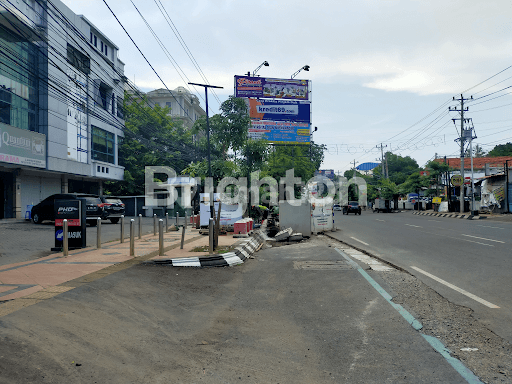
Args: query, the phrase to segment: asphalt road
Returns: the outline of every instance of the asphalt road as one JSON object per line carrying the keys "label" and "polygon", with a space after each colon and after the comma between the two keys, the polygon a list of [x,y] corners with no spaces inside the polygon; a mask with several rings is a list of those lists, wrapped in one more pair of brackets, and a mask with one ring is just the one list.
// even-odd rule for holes
{"label": "asphalt road", "polygon": [[[54,222],[46,221],[41,224],[34,224],[29,221],[0,221],[0,265],[4,265],[32,260],[52,254],[51,248],[54,247]],[[114,224],[107,220],[103,220],[101,227],[101,242],[104,243],[120,239],[120,223]],[[86,226],[87,239],[87,247],[96,247],[97,235],[97,227]],[[142,230],[144,234],[153,232],[153,218],[142,217],[142,221],[143,225]],[[125,217],[125,239],[129,238],[129,227],[130,219],[135,219],[135,232],[138,236],[138,217]],[[175,223],[175,219],[169,218],[169,225]]]}
{"label": "asphalt road", "polygon": [[[299,268],[305,262],[339,262],[344,259],[324,238],[312,242],[262,250],[241,266],[209,269],[134,266],[91,282],[69,282],[74,289],[2,317],[0,331],[0,383],[239,383],[376,383],[442,383],[461,384],[466,382],[384,298],[357,270],[349,268],[333,269]],[[386,287],[380,272],[368,270],[369,274]]]}
{"label": "asphalt road", "polygon": [[[336,226],[342,230],[332,234],[337,238],[366,251],[404,269],[414,275],[452,302],[473,309],[474,315],[496,333],[512,343],[512,223],[481,220],[470,220],[413,215],[411,212],[393,213],[373,213],[366,211],[360,216],[335,213]],[[443,283],[436,279],[443,279]],[[461,293],[458,289],[466,291]]]}

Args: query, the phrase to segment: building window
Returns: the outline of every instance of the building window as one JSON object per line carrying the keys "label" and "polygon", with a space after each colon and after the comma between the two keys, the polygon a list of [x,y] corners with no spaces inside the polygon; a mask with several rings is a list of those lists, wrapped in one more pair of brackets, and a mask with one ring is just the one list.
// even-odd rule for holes
{"label": "building window", "polygon": [[93,43],[93,35],[91,31],[90,34],[90,42]]}
{"label": "building window", "polygon": [[67,62],[77,69],[85,74],[90,74],[90,59],[71,45],[67,44]]}
{"label": "building window", "polygon": [[124,119],[124,111],[123,102],[123,98],[118,96],[117,99],[117,117]]}
{"label": "building window", "polygon": [[94,34],[94,46],[97,47],[97,38]]}
{"label": "building window", "polygon": [[115,97],[114,93],[112,93],[111,100],[111,112],[114,116],[115,112]]}
{"label": "building window", "polygon": [[123,149],[122,148],[124,140],[125,139],[121,136],[117,136],[118,152],[118,165],[119,165],[124,167],[126,162],[125,162]]}
{"label": "building window", "polygon": [[103,53],[103,42],[99,42],[101,43],[101,50]]}
{"label": "building window", "polygon": [[105,55],[109,56],[108,55],[108,47],[109,46],[105,45]]}
{"label": "building window", "polygon": [[92,148],[91,155],[93,160],[103,161],[114,164],[115,162],[115,139],[114,134],[94,126],[92,126]]}

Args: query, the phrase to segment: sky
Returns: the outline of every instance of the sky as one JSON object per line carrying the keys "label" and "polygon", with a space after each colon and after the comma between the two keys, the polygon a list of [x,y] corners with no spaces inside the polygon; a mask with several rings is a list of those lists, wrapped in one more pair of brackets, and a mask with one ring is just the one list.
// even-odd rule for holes
{"label": "sky", "polygon": [[[209,97],[210,114],[219,112],[220,103],[233,94],[234,76],[252,72],[264,61],[270,62],[257,73],[263,77],[286,78],[305,65],[310,65],[310,72],[303,71],[295,78],[312,80],[312,126],[319,128],[313,135],[314,142],[328,146],[321,169],[332,169],[340,173],[366,162],[380,162],[381,148],[403,156],[412,156],[421,167],[436,156],[457,157],[461,148],[455,140],[460,132],[459,114],[447,109],[461,105],[452,98],[474,98],[464,104],[469,108],[464,117],[471,118],[477,138],[472,143],[488,151],[496,145],[512,141],[512,87],[512,47],[512,2],[500,0],[486,2],[479,0],[424,1],[414,0],[322,0],[314,1],[292,0],[186,0],[105,0],[168,87],[172,90],[189,82],[204,83],[202,77],[157,6],[161,3],[210,84],[225,87]],[[125,75],[143,91],[165,88],[111,14],[103,0],[62,0],[75,13],[84,15],[120,48],[119,56],[125,63]],[[173,58],[165,54],[134,7],[139,9]],[[197,89],[203,107],[204,90]]]}

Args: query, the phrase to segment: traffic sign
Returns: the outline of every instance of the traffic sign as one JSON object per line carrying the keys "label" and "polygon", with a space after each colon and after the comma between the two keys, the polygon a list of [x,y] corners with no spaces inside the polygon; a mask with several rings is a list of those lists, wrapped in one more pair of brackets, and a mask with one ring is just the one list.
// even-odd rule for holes
{"label": "traffic sign", "polygon": [[450,180],[452,185],[455,186],[461,186],[463,182],[462,177],[461,175],[453,175]]}
{"label": "traffic sign", "polygon": [[442,200],[442,198],[440,197],[433,197],[432,199],[432,203],[436,204],[440,204]]}

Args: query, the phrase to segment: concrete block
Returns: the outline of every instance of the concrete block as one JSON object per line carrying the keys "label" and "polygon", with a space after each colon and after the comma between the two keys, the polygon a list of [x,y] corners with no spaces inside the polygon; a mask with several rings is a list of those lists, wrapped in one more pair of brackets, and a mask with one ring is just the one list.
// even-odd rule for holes
{"label": "concrete block", "polygon": [[294,233],[289,237],[288,241],[301,241],[303,238],[302,233]]}
{"label": "concrete block", "polygon": [[288,239],[291,235],[293,233],[292,228],[288,228],[286,229],[281,231],[277,233],[274,237],[275,240],[278,241],[284,241]]}

